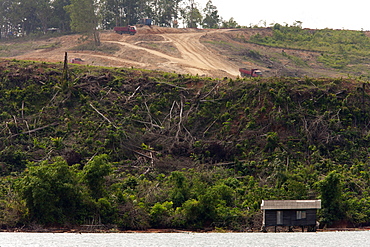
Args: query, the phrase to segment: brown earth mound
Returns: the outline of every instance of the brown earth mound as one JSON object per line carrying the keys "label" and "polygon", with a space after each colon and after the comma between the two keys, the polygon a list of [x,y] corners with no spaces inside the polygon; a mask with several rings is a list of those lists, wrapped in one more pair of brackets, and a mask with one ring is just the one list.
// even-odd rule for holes
{"label": "brown earth mound", "polygon": [[111,54],[100,52],[86,50],[82,51],[74,48],[82,44],[81,35],[71,35],[53,38],[43,41],[38,41],[38,45],[43,42],[45,47],[52,44],[58,44],[55,48],[31,50],[12,58],[23,60],[33,60],[51,62],[62,62],[64,58],[64,53],[68,52],[69,58],[80,58],[84,61],[83,64],[102,66],[127,67],[131,67],[187,74],[195,74],[213,77],[234,77],[238,76],[238,65],[233,63],[225,56],[209,49],[200,42],[200,38],[208,33],[223,32],[224,30],[181,29],[143,26],[139,27],[136,35],[121,35],[117,34],[112,31],[104,31],[100,34],[102,44],[114,44],[119,50]]}

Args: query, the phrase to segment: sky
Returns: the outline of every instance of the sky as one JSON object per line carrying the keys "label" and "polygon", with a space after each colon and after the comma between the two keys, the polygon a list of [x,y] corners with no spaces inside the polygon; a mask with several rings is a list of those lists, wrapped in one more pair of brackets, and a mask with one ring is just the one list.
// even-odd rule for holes
{"label": "sky", "polygon": [[[370,3],[365,0],[337,1],[339,0],[311,0],[307,1],[291,0],[256,0],[252,1],[244,0],[212,0],[213,5],[217,7],[219,14],[224,20],[229,20],[232,16],[239,25],[244,26],[256,25],[261,26],[271,26],[270,23],[275,23],[292,25],[295,21],[302,21],[302,28],[322,29],[326,28],[335,29],[360,30],[370,30]],[[198,5],[201,11],[209,0],[194,0]]]}

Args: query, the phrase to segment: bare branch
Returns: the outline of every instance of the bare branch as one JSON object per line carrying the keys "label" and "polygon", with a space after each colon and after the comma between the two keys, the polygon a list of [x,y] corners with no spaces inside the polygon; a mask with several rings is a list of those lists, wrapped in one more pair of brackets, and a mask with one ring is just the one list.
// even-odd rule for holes
{"label": "bare branch", "polygon": [[217,122],[218,118],[212,122],[206,129],[203,133],[203,138],[205,135],[212,126]]}
{"label": "bare branch", "polygon": [[176,101],[174,101],[168,114],[163,120],[163,122],[164,124],[167,119],[168,117],[169,119],[168,124],[168,128],[172,128],[171,127],[172,113],[175,106],[177,104]]}
{"label": "bare branch", "polygon": [[140,86],[138,86],[133,93],[133,94],[126,99],[126,103],[128,103],[129,100],[134,97],[137,92],[140,88]]}
{"label": "bare branch", "polygon": [[24,118],[24,101],[22,101],[21,115],[22,119]]}
{"label": "bare branch", "polygon": [[112,88],[110,88],[106,94],[102,96],[101,96],[100,100],[101,100],[109,94],[112,90]]}
{"label": "bare branch", "polygon": [[157,127],[158,128],[163,129],[163,127],[159,125],[155,124],[151,122],[147,122],[139,120],[132,119],[131,121],[133,121],[145,124],[149,124],[153,126],[153,127]]}
{"label": "bare branch", "polygon": [[28,134],[44,129],[49,127],[52,126],[58,125],[57,121],[56,123],[55,121],[54,123],[41,127],[34,129],[24,132],[17,134],[15,134],[10,136],[11,138],[22,134]]}
{"label": "bare branch", "polygon": [[177,88],[184,90],[194,90],[191,88],[187,88],[174,85],[169,83],[163,82],[156,82],[159,84],[164,84],[172,87]]}
{"label": "bare branch", "polygon": [[179,134],[181,130],[182,121],[183,115],[182,117],[183,113],[183,109],[184,105],[183,101],[183,97],[181,97],[180,107],[179,120],[178,125],[178,129],[176,133],[175,139],[178,141],[179,141]]}
{"label": "bare branch", "polygon": [[219,85],[223,82],[219,81],[206,95],[201,98],[204,99],[210,95],[213,91],[219,88]]}
{"label": "bare branch", "polygon": [[101,113],[90,103],[90,106],[101,116],[107,121],[111,124],[117,129],[118,127],[113,123],[111,122],[113,121],[111,121]]}

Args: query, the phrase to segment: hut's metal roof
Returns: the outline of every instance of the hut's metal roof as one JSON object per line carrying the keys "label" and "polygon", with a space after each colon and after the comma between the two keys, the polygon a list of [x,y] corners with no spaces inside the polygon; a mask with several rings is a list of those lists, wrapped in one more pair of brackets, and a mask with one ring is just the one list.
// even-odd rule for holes
{"label": "hut's metal roof", "polygon": [[321,200],[262,200],[261,207],[262,210],[275,210],[294,209],[320,209],[321,207]]}

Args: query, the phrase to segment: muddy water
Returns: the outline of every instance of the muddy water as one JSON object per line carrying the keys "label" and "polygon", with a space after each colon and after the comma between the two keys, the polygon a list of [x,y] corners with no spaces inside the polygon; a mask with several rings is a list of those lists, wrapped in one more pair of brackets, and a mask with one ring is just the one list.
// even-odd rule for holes
{"label": "muddy water", "polygon": [[83,233],[85,234],[65,233],[0,233],[0,247],[19,247],[23,246],[32,247],[70,247],[74,246],[83,247],[102,247],[106,246],[143,247],[183,247],[204,246],[219,247],[250,246],[257,247],[262,246],[271,247],[275,246],[304,247],[320,246],[331,247],[370,246],[370,231],[360,231],[356,232],[330,232],[308,233],[119,233],[99,234]]}

